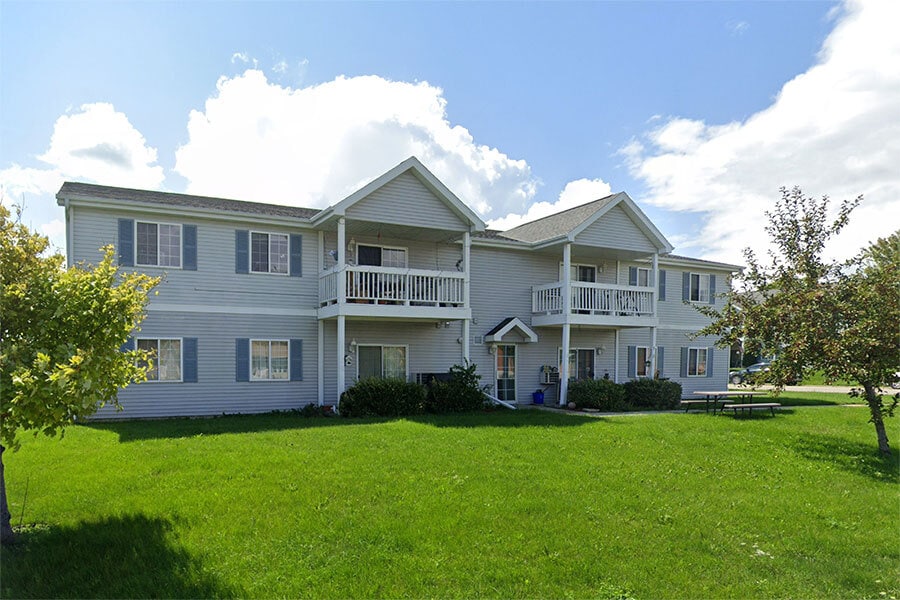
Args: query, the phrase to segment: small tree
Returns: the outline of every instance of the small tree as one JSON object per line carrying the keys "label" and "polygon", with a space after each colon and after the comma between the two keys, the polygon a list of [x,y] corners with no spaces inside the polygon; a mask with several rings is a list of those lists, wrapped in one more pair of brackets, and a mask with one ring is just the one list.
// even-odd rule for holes
{"label": "small tree", "polygon": [[828,197],[820,201],[804,197],[799,187],[791,190],[781,189],[782,196],[773,211],[766,213],[770,224],[765,228],[775,248],[769,252],[770,263],[764,266],[750,248],[744,251],[748,266],[735,288],[728,293],[726,305],[720,312],[710,307],[699,307],[713,321],[697,335],[719,335],[723,348],[743,339],[745,352],[777,357],[766,377],[779,391],[790,380],[811,369],[823,371],[827,381],[850,377],[862,387],[854,393],[865,397],[876,432],[880,451],[887,455],[890,451],[883,418],[893,414],[897,398],[885,405],[881,387],[892,378],[900,362],[900,339],[897,332],[900,315],[900,232],[876,243],[845,263],[827,260],[822,256],[826,243],[845,226],[853,209],[861,202],[863,196],[842,203],[836,219],[828,224]]}
{"label": "small tree", "polygon": [[120,273],[113,261],[113,247],[105,247],[103,259],[93,269],[83,265],[65,270],[63,256],[48,253],[48,239],[32,232],[20,222],[20,212],[14,220],[8,209],[0,204],[0,542],[7,543],[13,539],[6,493],[2,456],[6,449],[18,449],[17,433],[21,430],[52,436],[63,433],[65,427],[96,412],[104,403],[113,402],[118,409],[117,391],[131,382],[145,380],[152,356],[140,351],[119,351],[129,334],[141,324],[148,295],[160,280],[145,275]]}

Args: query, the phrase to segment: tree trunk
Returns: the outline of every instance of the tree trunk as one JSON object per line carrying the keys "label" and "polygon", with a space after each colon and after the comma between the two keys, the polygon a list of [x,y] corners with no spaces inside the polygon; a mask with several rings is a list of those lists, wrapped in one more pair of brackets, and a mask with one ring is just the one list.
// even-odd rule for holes
{"label": "tree trunk", "polygon": [[14,544],[15,538],[11,525],[11,515],[8,506],[5,484],[5,472],[2,457],[5,447],[0,444],[0,544]]}
{"label": "tree trunk", "polygon": [[875,388],[872,384],[863,382],[863,386],[865,390],[866,398],[871,414],[871,420],[875,427],[878,441],[878,447],[881,454],[889,457],[891,453],[882,414],[882,405],[880,395],[876,393]]}

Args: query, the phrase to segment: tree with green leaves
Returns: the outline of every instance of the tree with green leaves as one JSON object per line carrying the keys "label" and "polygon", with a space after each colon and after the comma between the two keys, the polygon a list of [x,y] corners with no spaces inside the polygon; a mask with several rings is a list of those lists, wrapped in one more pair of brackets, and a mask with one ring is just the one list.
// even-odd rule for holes
{"label": "tree with green leaves", "polygon": [[884,423],[885,416],[893,416],[898,397],[886,397],[883,388],[900,368],[900,231],[873,244],[850,261],[827,260],[823,255],[827,242],[844,228],[852,211],[862,200],[862,196],[842,203],[834,220],[829,222],[829,201],[827,196],[820,201],[804,196],[800,188],[781,189],[781,197],[772,211],[765,212],[770,222],[766,229],[772,243],[768,264],[763,264],[749,247],[744,252],[748,267],[736,280],[721,312],[709,307],[698,308],[713,320],[697,335],[719,335],[723,348],[743,339],[746,352],[776,357],[764,378],[780,391],[787,382],[810,370],[822,370],[827,381],[850,379],[860,384],[853,394],[865,398],[877,435],[879,452],[889,455],[890,449]]}
{"label": "tree with green leaves", "polygon": [[49,239],[31,231],[21,223],[19,211],[14,219],[6,207],[0,204],[0,497],[0,543],[12,542],[13,534],[7,500],[2,457],[7,448],[15,450],[19,447],[18,434],[25,431],[52,436],[63,433],[66,426],[93,414],[103,405],[112,402],[118,409],[117,391],[132,382],[145,380],[153,358],[144,351],[120,351],[130,333],[142,323],[147,298],[160,279],[136,273],[122,273],[115,264],[112,246],[104,248],[103,258],[96,266],[82,265],[66,269],[62,255],[48,252]]}

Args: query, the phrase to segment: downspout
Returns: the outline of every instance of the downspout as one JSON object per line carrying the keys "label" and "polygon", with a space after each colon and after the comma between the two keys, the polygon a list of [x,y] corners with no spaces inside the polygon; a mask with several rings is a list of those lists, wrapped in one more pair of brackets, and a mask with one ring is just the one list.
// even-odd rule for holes
{"label": "downspout", "polygon": [[68,267],[72,266],[74,262],[73,253],[74,214],[68,198],[64,199],[64,208],[66,224],[66,262]]}
{"label": "downspout", "polygon": [[560,389],[559,406],[567,406],[567,397],[569,373],[570,330],[571,312],[571,242],[564,245],[563,266],[562,297],[563,322],[562,327],[562,358],[560,366],[560,378],[559,383]]}
{"label": "downspout", "polygon": [[[659,275],[658,252],[654,252],[652,259],[653,284],[654,288],[652,292],[652,300],[653,318],[658,321],[658,305]],[[650,377],[655,379],[657,371],[657,334],[658,326],[654,325],[651,329],[651,366]]]}

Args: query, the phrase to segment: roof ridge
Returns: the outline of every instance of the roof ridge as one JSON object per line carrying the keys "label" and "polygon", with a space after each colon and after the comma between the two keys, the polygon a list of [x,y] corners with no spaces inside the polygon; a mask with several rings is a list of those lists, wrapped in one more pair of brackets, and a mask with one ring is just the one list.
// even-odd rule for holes
{"label": "roof ridge", "polygon": [[556,212],[521,224],[507,230],[501,230],[505,232],[510,232],[521,227],[537,223],[543,220],[558,217],[575,210],[582,209],[587,206],[596,203],[608,200],[622,192],[615,192],[603,197],[580,204],[561,211]]}

